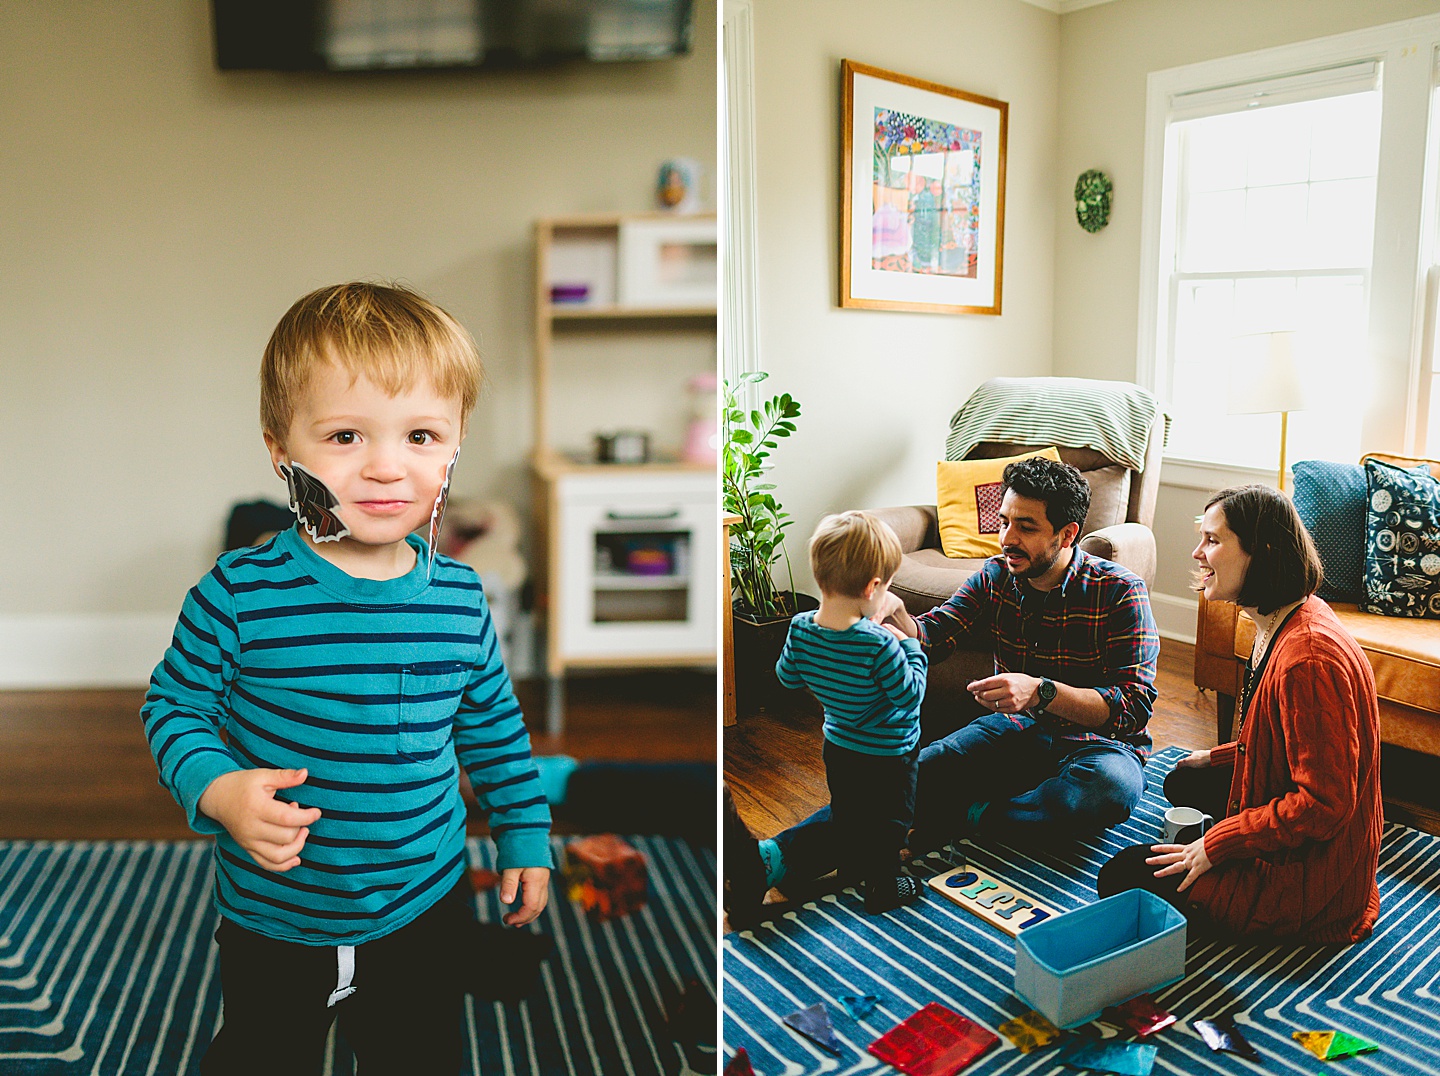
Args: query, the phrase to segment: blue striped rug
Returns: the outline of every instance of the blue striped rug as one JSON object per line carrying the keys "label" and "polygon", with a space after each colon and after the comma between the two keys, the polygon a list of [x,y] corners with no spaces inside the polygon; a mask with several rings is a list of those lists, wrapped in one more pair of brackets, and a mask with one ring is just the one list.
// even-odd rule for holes
{"label": "blue striped rug", "polygon": [[[197,1072],[199,1060],[221,1018],[210,842],[16,842],[0,842],[0,1072],[9,1076],[172,1076]],[[714,996],[716,910],[714,853],[674,839],[629,837],[649,860],[650,901],[639,913],[606,923],[592,923],[556,889],[537,927],[556,939],[536,996],[515,1006],[470,1000],[467,1006],[468,1073],[667,1074],[685,1073],[683,1057],[666,1032],[664,1011],[686,979],[697,978]],[[332,1033],[324,1073],[351,1074],[352,1058]],[[494,848],[489,840],[468,841],[472,866],[494,868]],[[494,890],[477,901],[481,919],[494,922],[502,911]]]}
{"label": "blue striped rug", "polygon": [[[1261,1072],[1236,1056],[1210,1053],[1189,1022],[1238,1010],[1237,1023],[1264,1059],[1263,1072],[1313,1075],[1319,1071],[1440,1076],[1440,838],[1400,826],[1386,825],[1380,860],[1381,917],[1372,938],[1353,946],[1233,946],[1193,939],[1188,945],[1186,978],[1158,995],[1159,1003],[1180,1018],[1178,1024],[1157,1034],[1156,1073]],[[930,891],[922,905],[868,918],[853,889],[750,931],[727,935],[722,945],[725,1056],[744,1046],[759,1076],[824,1072],[850,1074],[885,1068],[865,1050],[869,1043],[928,1002],[937,1001],[990,1029],[1030,1008],[1013,996],[1014,940]],[[1156,839],[1161,827],[1163,778],[1185,752],[1173,748],[1157,753],[1147,768],[1148,791],[1129,822],[1060,855],[966,846],[969,862],[1066,911],[1093,901],[1097,868],[1119,848]],[[1290,1039],[1293,1030],[1343,1029],[1380,1044],[1382,1051],[1325,1064]],[[964,1074],[1075,1074],[1054,1062],[1055,1047],[1022,1055],[1002,1037],[999,1044]],[[838,1059],[814,1047],[780,1022],[784,1015],[824,1000],[845,1050]],[[847,1016],[837,1000],[843,994],[881,996],[880,1006],[859,1023]]]}

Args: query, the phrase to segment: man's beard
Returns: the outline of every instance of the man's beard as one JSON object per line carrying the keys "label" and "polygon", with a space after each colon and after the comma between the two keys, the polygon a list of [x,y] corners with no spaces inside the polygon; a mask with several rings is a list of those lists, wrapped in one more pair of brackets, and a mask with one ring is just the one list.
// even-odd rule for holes
{"label": "man's beard", "polygon": [[1020,579],[1033,579],[1043,576],[1052,569],[1058,560],[1062,549],[1062,542],[1057,538],[1051,547],[1042,557],[1031,560],[1028,567],[1020,571],[1010,569],[1013,576]]}

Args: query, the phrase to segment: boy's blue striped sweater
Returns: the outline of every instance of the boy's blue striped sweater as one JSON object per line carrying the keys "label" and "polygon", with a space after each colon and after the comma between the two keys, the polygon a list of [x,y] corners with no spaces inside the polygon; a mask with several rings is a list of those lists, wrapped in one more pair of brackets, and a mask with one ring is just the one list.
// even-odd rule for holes
{"label": "boy's blue striped sweater", "polygon": [[845,631],[830,629],[816,624],[814,610],[794,616],[776,671],[781,683],[790,688],[808,687],[824,706],[824,738],[849,750],[878,755],[904,755],[916,746],[920,735],[919,709],[926,686],[927,658],[916,639],[897,640],[889,631],[864,617]]}
{"label": "boy's blue striped sweater", "polygon": [[[479,579],[471,568],[439,555],[427,581],[425,543],[410,535],[418,560],[412,572],[391,580],[356,579],[317,555],[292,528],[259,548],[230,552],[187,594],[171,646],[153,675],[141,717],[164,784],[184,807],[194,830],[217,836],[217,901],[222,915],[263,935],[309,945],[355,945],[389,934],[428,909],[457,882],[464,868],[465,806],[458,789],[457,755],[490,819],[500,868],[550,866],[549,813]],[[226,772],[258,768],[309,769],[306,783],[280,793],[285,799],[322,810],[300,854],[301,864],[282,874],[262,869],[218,823],[198,812],[198,801],[212,780]]]}

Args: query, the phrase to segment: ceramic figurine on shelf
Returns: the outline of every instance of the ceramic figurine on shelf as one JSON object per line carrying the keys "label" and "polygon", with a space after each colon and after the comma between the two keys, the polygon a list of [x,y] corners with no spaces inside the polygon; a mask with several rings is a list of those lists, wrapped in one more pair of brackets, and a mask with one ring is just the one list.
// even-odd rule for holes
{"label": "ceramic figurine on shelf", "polygon": [[673,158],[661,163],[657,184],[657,196],[659,204],[662,208],[679,212],[694,212],[700,208],[700,186],[703,172],[700,162],[691,158]]}

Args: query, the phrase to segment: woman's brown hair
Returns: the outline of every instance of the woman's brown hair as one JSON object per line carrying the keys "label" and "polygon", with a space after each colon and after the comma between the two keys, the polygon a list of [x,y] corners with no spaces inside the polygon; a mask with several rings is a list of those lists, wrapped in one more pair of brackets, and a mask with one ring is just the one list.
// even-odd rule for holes
{"label": "woman's brown hair", "polygon": [[1211,497],[1205,508],[1219,505],[1225,517],[1226,526],[1234,533],[1251,560],[1236,603],[1267,614],[1283,606],[1306,598],[1317,591],[1323,582],[1323,568],[1315,545],[1289,498],[1271,487],[1258,484],[1223,489]]}

